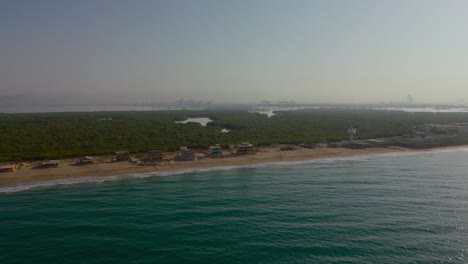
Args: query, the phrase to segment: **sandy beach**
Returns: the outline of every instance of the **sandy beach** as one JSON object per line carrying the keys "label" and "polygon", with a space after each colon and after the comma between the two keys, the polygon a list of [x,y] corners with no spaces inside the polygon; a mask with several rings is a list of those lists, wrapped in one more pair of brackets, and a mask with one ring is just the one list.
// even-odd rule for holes
{"label": "sandy beach", "polygon": [[257,148],[256,154],[238,155],[225,152],[223,158],[210,158],[202,153],[197,153],[197,159],[192,161],[163,161],[150,165],[140,166],[129,161],[115,162],[110,162],[110,156],[96,157],[96,164],[83,165],[75,166],[76,159],[62,160],[58,168],[46,168],[40,169],[33,166],[35,163],[31,162],[29,166],[22,166],[16,172],[0,173],[0,186],[37,181],[43,181],[92,176],[107,176],[142,173],[178,169],[190,169],[229,166],[257,164],[259,163],[285,161],[299,161],[326,158],[346,157],[360,155],[366,155],[408,151],[412,150],[400,148],[377,148],[361,149],[331,148],[323,147],[311,149],[300,148],[293,150],[280,150],[281,146],[279,145],[274,147],[263,147]]}

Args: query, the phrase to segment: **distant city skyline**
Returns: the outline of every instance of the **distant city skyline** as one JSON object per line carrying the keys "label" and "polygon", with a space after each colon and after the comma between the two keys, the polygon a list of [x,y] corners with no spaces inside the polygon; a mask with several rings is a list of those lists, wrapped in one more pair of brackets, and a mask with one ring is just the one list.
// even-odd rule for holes
{"label": "distant city skyline", "polygon": [[209,0],[133,1],[8,0],[0,2],[0,104],[7,100],[44,103],[160,103],[175,102],[180,99],[220,103],[257,103],[263,101],[294,101],[298,103],[399,103],[465,104],[468,96],[468,37],[466,33],[468,2],[460,0],[395,0],[391,1],[351,0],[294,0],[290,1],[272,0],[245,1]]}

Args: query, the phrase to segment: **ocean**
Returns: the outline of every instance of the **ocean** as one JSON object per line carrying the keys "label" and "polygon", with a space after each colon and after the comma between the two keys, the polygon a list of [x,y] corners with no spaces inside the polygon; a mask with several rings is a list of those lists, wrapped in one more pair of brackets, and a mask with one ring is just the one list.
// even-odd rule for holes
{"label": "ocean", "polygon": [[0,188],[0,263],[275,263],[467,263],[468,256],[468,147],[459,149],[400,153],[298,162],[271,163],[248,166],[167,172],[137,175],[124,175],[107,178],[96,177],[5,187]]}

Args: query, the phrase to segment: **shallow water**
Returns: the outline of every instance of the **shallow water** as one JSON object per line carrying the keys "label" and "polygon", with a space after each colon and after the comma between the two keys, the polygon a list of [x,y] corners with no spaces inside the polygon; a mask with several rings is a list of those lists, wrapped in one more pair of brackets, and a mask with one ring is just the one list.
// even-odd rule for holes
{"label": "shallow water", "polygon": [[14,192],[3,189],[0,199],[0,255],[3,263],[297,263],[401,263],[466,262],[468,217],[468,153],[466,149],[383,155],[296,162],[272,163],[250,166],[165,172],[152,174],[117,176],[105,183],[102,177],[79,179],[90,183],[64,182],[40,186],[32,184]]}

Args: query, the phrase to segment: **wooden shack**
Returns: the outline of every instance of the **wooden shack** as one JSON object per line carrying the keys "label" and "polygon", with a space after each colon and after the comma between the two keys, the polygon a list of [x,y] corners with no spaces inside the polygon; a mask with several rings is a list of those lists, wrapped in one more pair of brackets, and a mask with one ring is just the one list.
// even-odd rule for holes
{"label": "wooden shack", "polygon": [[149,161],[159,161],[163,160],[163,152],[160,150],[151,150],[146,153],[146,160]]}
{"label": "wooden shack", "polygon": [[209,149],[209,153],[210,157],[214,158],[218,157],[222,157],[223,156],[222,151],[222,149],[220,145],[218,144],[214,145],[216,146],[210,146]]}
{"label": "wooden shack", "polygon": [[116,152],[115,153],[115,161],[119,162],[120,161],[128,161],[130,158],[130,153],[127,151],[118,151]]}
{"label": "wooden shack", "polygon": [[17,165],[11,164],[12,165],[8,165],[0,166],[0,173],[2,173],[15,172],[18,167]]}
{"label": "wooden shack", "polygon": [[248,154],[253,153],[254,149],[252,144],[248,143],[240,143],[242,144],[238,144],[236,148],[236,153],[241,155],[246,154]]}
{"label": "wooden shack", "polygon": [[180,160],[187,161],[194,160],[195,158],[195,151],[186,147],[181,147],[179,156]]}
{"label": "wooden shack", "polygon": [[86,157],[81,158],[78,163],[83,165],[88,164],[93,164],[95,163],[94,158],[89,156],[84,156]]}
{"label": "wooden shack", "polygon": [[59,166],[60,160],[48,160],[50,161],[42,162],[40,166],[42,168],[55,168]]}

